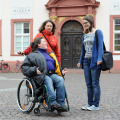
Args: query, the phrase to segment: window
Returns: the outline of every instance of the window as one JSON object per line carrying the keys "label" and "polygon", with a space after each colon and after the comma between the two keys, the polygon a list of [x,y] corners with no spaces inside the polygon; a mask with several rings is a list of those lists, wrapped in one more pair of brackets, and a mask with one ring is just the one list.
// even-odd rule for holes
{"label": "window", "polygon": [[120,18],[116,18],[114,19],[113,28],[113,41],[114,47],[113,45],[114,49],[115,54],[116,53],[120,53]]}
{"label": "window", "polygon": [[2,44],[1,31],[1,25],[2,21],[0,19],[0,56],[2,56]]}
{"label": "window", "polygon": [[18,22],[14,23],[14,28],[15,26],[14,31],[15,38],[14,43],[15,41],[14,46],[14,52],[16,55],[18,51],[23,51],[24,50],[29,46],[30,42],[30,23],[28,22]]}
{"label": "window", "polygon": [[11,22],[11,54],[12,56],[16,56],[18,55],[17,52],[19,51],[23,51],[29,46],[31,41],[32,41],[33,37],[33,20],[31,19],[12,19]]}

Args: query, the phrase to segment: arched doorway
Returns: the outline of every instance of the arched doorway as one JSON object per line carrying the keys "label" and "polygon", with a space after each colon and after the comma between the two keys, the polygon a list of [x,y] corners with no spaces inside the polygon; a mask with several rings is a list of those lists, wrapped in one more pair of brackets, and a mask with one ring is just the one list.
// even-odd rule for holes
{"label": "arched doorway", "polygon": [[72,20],[68,20],[70,21],[65,22],[62,27],[61,32],[62,32],[61,37],[61,65],[62,67],[71,68],[76,68],[76,66],[79,60],[81,52],[82,47],[82,43],[83,27],[78,21]]}

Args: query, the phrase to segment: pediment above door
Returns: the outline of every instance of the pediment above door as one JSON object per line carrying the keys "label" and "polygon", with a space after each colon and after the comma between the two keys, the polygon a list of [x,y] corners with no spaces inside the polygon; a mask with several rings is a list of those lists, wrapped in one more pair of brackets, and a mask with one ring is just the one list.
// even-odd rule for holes
{"label": "pediment above door", "polygon": [[97,0],[49,0],[49,1],[46,5],[46,7],[49,11],[49,16],[54,16],[54,18],[61,17],[66,16],[64,17],[69,16],[70,18],[70,16],[74,17],[72,16],[84,16],[88,14],[92,14],[95,15],[96,13],[96,9],[99,5],[101,3],[97,2],[95,1]]}
{"label": "pediment above door", "polygon": [[85,6],[92,6],[97,7],[99,4],[100,3],[95,1],[97,0],[49,0],[49,1],[46,5],[47,9],[50,9],[54,7],[54,8],[58,7],[56,8],[67,7],[75,7],[82,6],[80,7]]}

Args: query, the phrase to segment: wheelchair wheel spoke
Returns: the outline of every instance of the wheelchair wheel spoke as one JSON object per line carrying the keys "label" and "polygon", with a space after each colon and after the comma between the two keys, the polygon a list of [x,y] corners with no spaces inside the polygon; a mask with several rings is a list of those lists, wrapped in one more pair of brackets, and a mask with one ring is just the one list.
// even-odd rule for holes
{"label": "wheelchair wheel spoke", "polygon": [[[35,98],[34,95],[33,90],[34,92],[32,84],[27,80],[26,81],[25,79],[21,81],[18,87],[17,95],[17,99],[18,105],[21,110],[26,113],[28,113],[32,111],[35,105],[35,103],[33,102]],[[29,83],[31,87],[31,89],[28,85],[27,87],[27,83]]]}

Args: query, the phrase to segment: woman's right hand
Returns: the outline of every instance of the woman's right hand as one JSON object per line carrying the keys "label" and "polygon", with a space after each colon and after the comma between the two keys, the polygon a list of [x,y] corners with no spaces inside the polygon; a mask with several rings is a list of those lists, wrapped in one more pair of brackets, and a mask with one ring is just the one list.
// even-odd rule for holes
{"label": "woman's right hand", "polygon": [[64,75],[68,72],[66,68],[65,67],[62,71],[63,76]]}
{"label": "woman's right hand", "polygon": [[81,66],[80,62],[79,64],[78,62],[77,67],[80,68]]}

